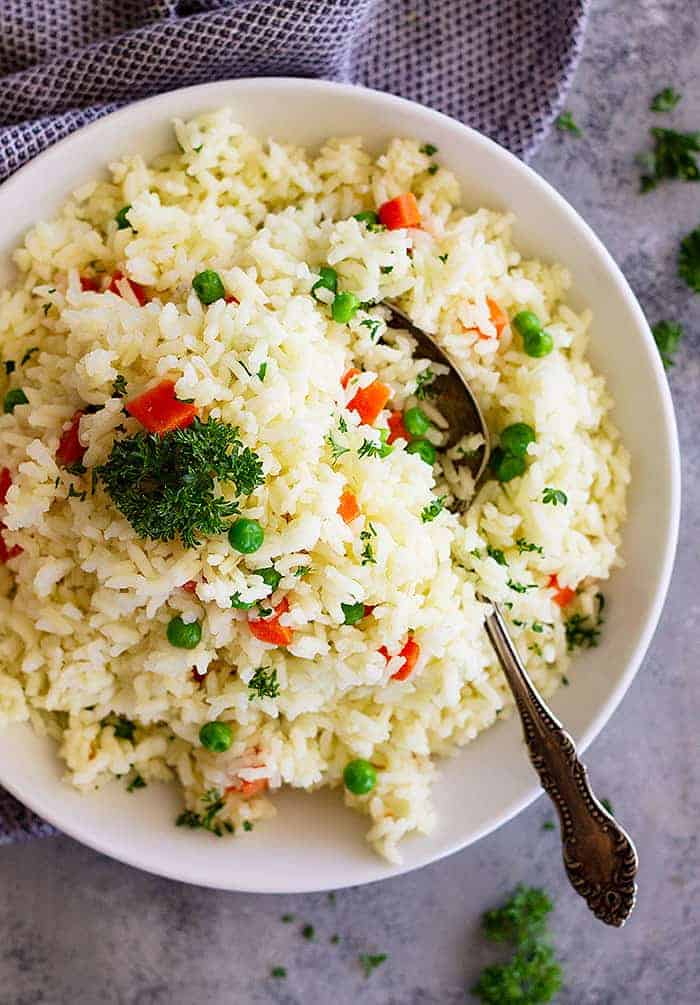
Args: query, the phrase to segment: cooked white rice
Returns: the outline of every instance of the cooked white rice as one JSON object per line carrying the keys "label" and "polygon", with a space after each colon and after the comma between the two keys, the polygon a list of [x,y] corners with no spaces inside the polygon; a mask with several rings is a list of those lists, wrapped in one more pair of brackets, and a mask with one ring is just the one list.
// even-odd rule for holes
{"label": "cooked white rice", "polygon": [[[347,761],[365,757],[377,768],[377,787],[364,797],[342,790],[346,804],[370,816],[369,842],[392,861],[404,834],[432,829],[433,759],[474,738],[508,707],[511,700],[482,626],[488,607],[475,599],[477,591],[505,604],[513,635],[537,687],[549,695],[569,670],[565,622],[575,614],[593,620],[596,593],[616,562],[629,473],[628,457],[608,416],[611,400],[585,358],[589,313],[576,314],[563,302],[570,279],[562,267],[522,259],[510,241],[511,216],[460,205],[458,183],[412,140],[396,139],[375,159],[357,138],[332,139],[316,152],[248,135],[225,110],[174,126],[180,149],[148,165],[134,157],[111,166],[111,181],[86,184],[54,220],[37,224],[16,254],[18,283],[0,294],[1,358],[17,362],[3,389],[22,387],[29,402],[0,417],[0,462],[13,477],[2,516],[5,546],[24,549],[0,568],[0,724],[25,720],[55,737],[71,783],[87,792],[112,779],[175,780],[190,811],[200,816],[221,795],[214,825],[236,827],[272,815],[278,787],[340,786]],[[106,461],[115,438],[140,429],[111,391],[118,374],[127,378],[127,399],[167,376],[177,381],[178,398],[193,399],[200,413],[233,424],[264,464],[265,483],[243,502],[243,513],[265,528],[263,548],[246,557],[232,550],[225,535],[205,539],[199,548],[140,539],[100,485],[91,493],[90,468]],[[495,438],[508,423],[526,421],[536,430],[525,475],[506,484],[486,479],[462,518],[446,510],[430,523],[420,515],[439,493],[470,497],[471,482],[443,457],[444,475],[398,445],[388,457],[357,456],[362,439],[378,436],[345,407],[357,388],[341,388],[341,377],[351,364],[364,369],[360,385],[378,377],[393,389],[392,409],[414,404],[417,376],[427,363],[413,357],[410,337],[389,335],[375,344],[365,320],[384,317],[381,308],[360,309],[349,325],[338,325],[309,293],[325,263],[337,270],[340,285],[364,302],[395,298],[420,327],[437,332],[469,378]],[[294,641],[286,648],[273,648],[250,635],[247,612],[230,608],[233,592],[250,602],[270,593],[254,570],[273,564],[283,577],[270,603],[287,597]],[[555,351],[540,360],[526,355],[510,329],[495,337],[486,296],[511,316],[523,309],[535,311],[555,340]],[[371,231],[351,216],[410,189],[418,198],[424,229]],[[80,429],[88,475],[72,475],[55,463],[57,443],[75,411],[89,404],[104,407],[82,418]],[[117,268],[149,290],[145,307],[129,295],[81,291],[80,275],[111,275]],[[215,269],[238,302],[202,306],[190,284],[202,269]],[[176,614],[202,623],[202,642],[191,652],[168,644],[165,627]],[[209,753],[198,741],[200,726],[214,720],[235,723],[233,744],[227,753]],[[276,669],[280,697],[252,698],[248,683],[260,665]],[[390,679],[403,662],[397,654],[410,635],[421,645],[418,663],[407,680]],[[362,514],[348,526],[338,514],[339,496],[348,487],[356,494]],[[374,611],[356,626],[343,625],[342,602],[374,604]],[[550,576],[578,593],[564,611],[555,602]],[[135,724],[132,739],[115,736],[116,716]],[[542,502],[547,486],[565,492],[566,506]],[[127,203],[132,228],[116,229],[115,214]],[[348,450],[333,462],[327,434]],[[361,562],[369,528],[375,563]],[[189,579],[198,582],[194,595],[180,588]],[[267,781],[264,794],[243,782]],[[520,538],[539,550],[521,551]]]}

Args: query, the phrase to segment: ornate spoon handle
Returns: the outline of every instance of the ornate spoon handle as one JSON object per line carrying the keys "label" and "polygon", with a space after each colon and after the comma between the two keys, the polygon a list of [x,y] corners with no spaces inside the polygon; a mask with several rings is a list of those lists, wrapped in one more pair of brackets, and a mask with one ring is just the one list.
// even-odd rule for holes
{"label": "ornate spoon handle", "polygon": [[594,796],[588,780],[586,768],[578,758],[572,739],[548,709],[530,680],[514,646],[498,606],[494,604],[494,612],[486,619],[485,628],[499,659],[518,708],[531,761],[545,790],[556,807],[560,821],[563,856],[566,872],[576,892],[584,897],[593,913],[607,924],[622,926],[633,909],[636,897],[637,852],[629,836]]}

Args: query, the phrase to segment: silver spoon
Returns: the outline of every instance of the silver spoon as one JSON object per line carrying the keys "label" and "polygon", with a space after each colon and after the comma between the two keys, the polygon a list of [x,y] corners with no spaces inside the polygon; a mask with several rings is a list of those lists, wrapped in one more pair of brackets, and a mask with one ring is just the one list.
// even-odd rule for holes
{"label": "silver spoon", "polygon": [[[508,631],[499,605],[480,597],[483,601],[492,603],[493,611],[485,620],[485,628],[502,668],[518,709],[531,762],[559,815],[564,866],[572,886],[585,900],[596,917],[610,925],[622,926],[633,910],[636,898],[637,853],[630,837],[594,795],[584,766],[578,758],[573,740],[549,709],[530,680]],[[489,431],[477,401],[458,366],[430,335],[417,328],[406,315],[391,304],[383,302],[391,314],[388,326],[407,330],[417,343],[417,356],[449,367],[449,372],[436,378],[431,384],[441,411],[450,425],[444,449],[453,446],[466,435],[480,433],[484,441],[477,454],[464,458],[476,481],[483,475],[488,465],[490,453]]]}

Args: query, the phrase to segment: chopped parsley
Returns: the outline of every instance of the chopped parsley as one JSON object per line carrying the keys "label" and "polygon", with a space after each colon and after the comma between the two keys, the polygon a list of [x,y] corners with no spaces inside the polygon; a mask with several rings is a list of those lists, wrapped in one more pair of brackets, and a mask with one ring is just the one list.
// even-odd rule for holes
{"label": "chopped parsley", "polygon": [[42,309],[45,317],[47,316],[50,309],[52,305],[51,303],[46,303],[42,305]]}
{"label": "chopped parsley", "polygon": [[243,830],[246,832],[251,832],[254,828],[254,826],[252,822],[246,819],[243,823]]}
{"label": "chopped parsley", "polygon": [[295,570],[294,575],[297,578],[304,578],[311,570],[311,566],[300,566]]}
{"label": "chopped parsley", "polygon": [[550,487],[546,487],[543,491],[542,496],[542,503],[549,504],[556,506],[560,504],[563,505],[568,505],[568,497],[562,490]]}
{"label": "chopped parsley", "polygon": [[382,449],[382,444],[372,440],[364,439],[357,452],[359,458],[367,457],[380,456]]}
{"label": "chopped parsley", "polygon": [[507,566],[508,564],[504,554],[503,550],[495,548],[489,544],[487,547],[487,554],[501,566]]}
{"label": "chopped parsley", "polygon": [[663,364],[666,369],[670,368],[674,363],[673,354],[676,350],[680,341],[684,334],[683,328],[681,324],[665,320],[661,320],[654,325],[651,330],[662,360]]}
{"label": "chopped parsley", "polygon": [[374,970],[386,961],[389,956],[385,953],[375,954],[361,953],[358,958],[366,977],[368,977],[372,974]]}
{"label": "chopped parsley", "polygon": [[688,181],[697,181],[700,177],[700,171],[695,156],[700,150],[700,132],[691,132],[685,133],[658,127],[653,127],[650,132],[654,142],[652,151],[639,157],[639,162],[643,169],[640,179],[640,190],[644,193],[653,190],[660,181],[667,179],[678,179]]}
{"label": "chopped parsley", "polygon": [[597,604],[597,612],[593,619],[578,613],[574,614],[565,621],[565,633],[568,651],[573,651],[578,648],[592,648],[597,646],[600,634],[600,630],[604,622],[602,614],[605,604],[605,597],[599,592],[596,596]]}
{"label": "chopped parsley", "polygon": [[441,496],[436,498],[428,505],[424,507],[421,513],[421,519],[424,524],[432,521],[441,513],[444,508],[446,496]]}
{"label": "chopped parsley", "polygon": [[439,261],[444,264],[448,261],[449,255],[449,253],[445,253],[438,256]]}
{"label": "chopped parsley", "polygon": [[519,582],[514,581],[508,577],[507,583],[508,587],[514,591],[520,594],[525,594],[529,590],[536,589],[536,584],[523,584]]}
{"label": "chopped parsley", "polygon": [[698,226],[681,241],[678,258],[678,274],[694,292],[700,293],[700,226]]}
{"label": "chopped parsley", "polygon": [[616,816],[615,815],[612,804],[608,798],[604,798],[600,800],[602,807],[612,816]]}
{"label": "chopped parsley", "polygon": [[108,726],[112,727],[116,738],[133,741],[136,727],[134,723],[125,717],[113,715],[109,715],[100,722],[103,728]]}
{"label": "chopped parsley", "polygon": [[372,341],[377,341],[377,333],[381,327],[382,323],[380,320],[372,318],[368,318],[360,322],[360,325],[369,329],[369,336]]}
{"label": "chopped parsley", "polygon": [[674,90],[670,85],[655,94],[649,106],[651,111],[661,113],[670,111],[682,100],[682,95]]}
{"label": "chopped parsley", "polygon": [[315,935],[315,929],[313,925],[308,923],[303,926],[301,934],[304,938],[310,941],[314,939]]}
{"label": "chopped parsley", "polygon": [[291,913],[287,913],[281,916],[281,921],[286,924],[294,921],[296,916]]}
{"label": "chopped parsley", "polygon": [[225,802],[218,790],[212,789],[203,795],[201,800],[204,805],[204,812],[198,813],[189,809],[182,812],[176,819],[176,827],[187,827],[191,829],[205,829],[219,838],[225,833],[234,833],[234,828],[230,821],[221,821],[216,819],[218,814],[225,807]]}
{"label": "chopped parsley", "polygon": [[112,397],[119,398],[124,397],[127,392],[127,381],[123,374],[118,374],[112,385]]}
{"label": "chopped parsley", "polygon": [[546,922],[553,905],[544,890],[519,886],[503,907],[485,913],[482,922],[486,938],[499,943],[508,942],[515,946],[514,954],[507,963],[487,966],[471,992],[486,1005],[505,1005],[510,1002],[526,1005],[541,1005],[550,1001],[561,988],[562,973],[547,938]]}
{"label": "chopped parsley", "polygon": [[427,169],[427,173],[432,176],[436,174],[439,169],[439,165],[435,163],[431,163]]}
{"label": "chopped parsley", "polygon": [[264,381],[267,370],[267,366],[268,366],[267,362],[262,362],[256,374],[262,383]]}
{"label": "chopped parsley", "polygon": [[239,495],[248,495],[263,482],[261,461],[256,453],[241,444],[236,428],[217,419],[210,419],[205,423],[196,418],[191,426],[160,435],[142,432],[115,442],[107,462],[95,470],[114,503],[140,537],[166,541],[179,537],[186,548],[198,546],[200,536],[211,536],[224,533],[229,527],[228,518],[239,512],[238,502],[217,494],[218,482],[232,483]]}
{"label": "chopped parsley", "polygon": [[380,269],[380,273],[384,275],[389,274],[393,271],[394,266],[390,266],[381,266]]}
{"label": "chopped parsley", "polygon": [[332,434],[328,433],[325,439],[325,441],[331,452],[333,466],[344,454],[349,453],[350,448],[344,447],[336,442]]}
{"label": "chopped parsley", "polygon": [[428,156],[434,156],[438,151],[438,147],[431,143],[426,143],[420,147],[420,152]]}
{"label": "chopped parsley", "polygon": [[39,346],[34,346],[27,350],[24,354],[20,362],[20,365],[23,365],[27,363],[33,354],[37,353],[39,350]]}
{"label": "chopped parsley", "polygon": [[69,487],[67,498],[76,498],[81,501],[85,501],[87,495],[87,491],[77,492],[72,482]]}
{"label": "chopped parsley", "polygon": [[344,417],[341,415],[338,420],[338,427],[341,432],[346,433],[348,429],[347,423]]}
{"label": "chopped parsley", "polygon": [[67,473],[78,476],[87,473],[87,468],[80,462],[76,462],[69,465],[65,465],[64,469]]}
{"label": "chopped parsley", "polygon": [[555,824],[553,820],[546,820],[542,825],[542,830],[549,831],[553,831],[555,828]]}
{"label": "chopped parsley", "polygon": [[275,966],[271,968],[270,975],[272,978],[279,979],[283,979],[287,977],[287,971],[285,967],[281,966]]}
{"label": "chopped parsley", "polygon": [[279,696],[280,692],[280,686],[277,677],[277,670],[270,667],[259,667],[255,670],[251,679],[248,683],[248,687],[252,693],[248,696],[250,701],[256,698],[275,698]]}
{"label": "chopped parsley", "polygon": [[437,393],[432,385],[435,380],[437,375],[428,367],[417,375],[416,382],[415,396],[420,400],[424,400],[428,397],[434,396]]}
{"label": "chopped parsley", "polygon": [[132,793],[137,790],[145,788],[147,784],[140,774],[136,773],[133,778],[131,782],[127,785],[126,790],[128,793]]}
{"label": "chopped parsley", "polygon": [[564,111],[556,118],[555,123],[556,128],[563,132],[567,132],[577,137],[582,136],[582,131],[575,121],[571,112],[569,111]]}
{"label": "chopped parsley", "polygon": [[361,565],[376,564],[376,558],[373,551],[372,538],[376,536],[376,531],[372,524],[368,524],[369,529],[361,531],[360,535],[360,539],[365,543],[361,555],[362,560]]}
{"label": "chopped parsley", "polygon": [[542,547],[526,540],[525,538],[518,538],[515,543],[518,549],[519,553],[528,552],[534,552],[544,556],[544,552]]}

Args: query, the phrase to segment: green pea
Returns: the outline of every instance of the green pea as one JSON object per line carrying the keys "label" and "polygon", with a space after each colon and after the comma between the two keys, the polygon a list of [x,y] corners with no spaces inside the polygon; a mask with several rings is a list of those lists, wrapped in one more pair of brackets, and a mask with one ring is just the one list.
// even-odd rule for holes
{"label": "green pea", "polygon": [[115,217],[118,229],[126,229],[132,227],[127,217],[127,215],[131,208],[131,203],[121,208]]}
{"label": "green pea", "polygon": [[349,625],[353,625],[360,621],[364,616],[364,603],[359,603],[349,604],[341,603],[341,608],[344,615],[344,624]]}
{"label": "green pea", "polygon": [[410,435],[416,437],[423,437],[430,428],[432,424],[428,417],[422,409],[416,406],[409,409],[404,413],[403,420],[405,428]]}
{"label": "green pea", "polygon": [[336,294],[332,304],[331,311],[333,320],[341,324],[346,324],[351,320],[360,305],[359,299],[352,292],[342,292]]}
{"label": "green pea", "polygon": [[500,445],[505,453],[518,457],[525,457],[528,445],[536,439],[534,431],[528,424],[521,422],[517,422],[506,427],[500,434]]}
{"label": "green pea", "polygon": [[260,576],[265,584],[271,588],[271,592],[274,592],[277,588],[281,580],[282,576],[273,566],[255,570],[253,574]]}
{"label": "green pea", "polygon": [[202,635],[201,625],[196,621],[186,624],[180,616],[176,616],[169,623],[166,630],[167,638],[171,645],[178,648],[189,649],[195,649],[200,642]]}
{"label": "green pea", "polygon": [[231,607],[240,610],[250,610],[255,606],[255,602],[246,602],[241,600],[239,591],[230,596]]}
{"label": "green pea", "polygon": [[228,539],[232,548],[243,554],[252,554],[262,546],[264,539],[264,531],[258,520],[239,518],[230,527],[228,533]]}
{"label": "green pea", "polygon": [[542,326],[538,318],[532,311],[524,310],[515,315],[512,321],[512,325],[524,339],[529,334],[536,334],[541,331]]}
{"label": "green pea", "polygon": [[337,290],[337,285],[338,281],[337,272],[332,268],[328,266],[324,266],[319,271],[319,278],[314,284],[311,289],[311,293],[315,300],[315,291],[320,288],[328,290],[335,294]]}
{"label": "green pea", "polygon": [[16,406],[20,404],[24,404],[28,403],[28,399],[21,388],[13,388],[8,391],[4,397],[3,408],[5,414],[13,413]]}
{"label": "green pea", "polygon": [[432,443],[424,439],[415,439],[410,442],[406,448],[407,453],[418,454],[424,462],[432,466],[436,460],[436,448]]}
{"label": "green pea", "polygon": [[545,331],[541,330],[536,333],[531,333],[523,337],[523,346],[526,353],[530,356],[536,358],[540,358],[545,356],[552,352],[554,345],[552,335]]}
{"label": "green pea", "polygon": [[222,753],[228,751],[232,744],[233,740],[233,732],[231,727],[228,723],[215,721],[206,723],[202,726],[199,732],[199,738],[203,747],[215,753]]}
{"label": "green pea", "polygon": [[344,770],[343,777],[345,786],[350,792],[356,795],[363,795],[368,793],[375,787],[377,779],[377,774],[376,770],[372,764],[366,760],[362,759],[357,759],[348,763]]}
{"label": "green pea", "polygon": [[223,283],[219,274],[212,270],[205,270],[195,275],[192,281],[192,286],[201,302],[206,305],[210,304],[225,297],[225,289]]}
{"label": "green pea", "polygon": [[524,474],[527,465],[524,457],[508,454],[497,448],[493,454],[492,460],[493,466],[496,476],[500,482],[507,482]]}
{"label": "green pea", "polygon": [[379,223],[379,215],[374,211],[363,211],[354,215],[354,219],[366,224],[368,228],[376,227]]}

